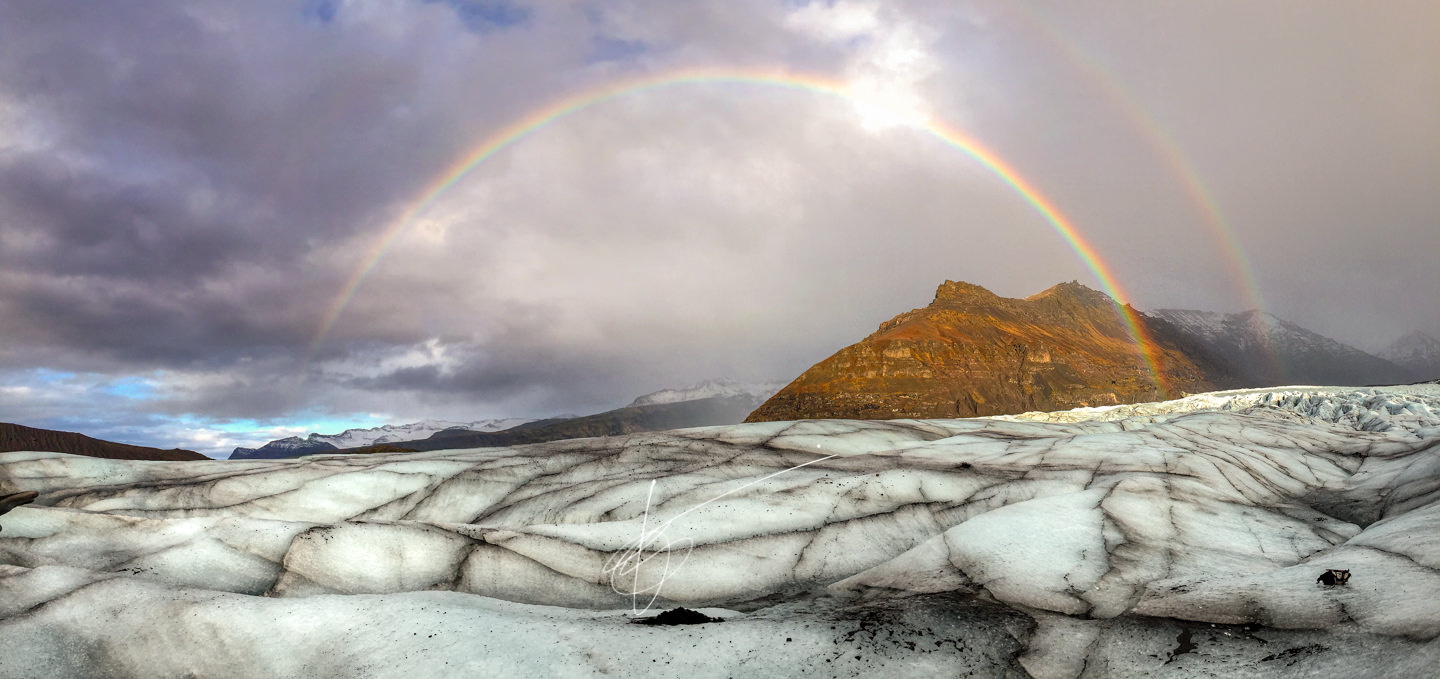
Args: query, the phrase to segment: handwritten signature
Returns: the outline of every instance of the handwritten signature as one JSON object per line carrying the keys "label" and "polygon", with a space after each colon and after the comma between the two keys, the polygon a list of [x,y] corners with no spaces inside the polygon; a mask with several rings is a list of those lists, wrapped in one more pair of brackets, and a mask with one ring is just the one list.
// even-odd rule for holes
{"label": "handwritten signature", "polygon": [[[686,515],[720,499],[782,474],[835,457],[837,455],[828,455],[768,475],[732,489],[692,507],[655,527],[650,527],[649,512],[657,480],[651,480],[639,533],[637,537],[611,556],[602,569],[602,576],[607,576],[614,592],[631,597],[633,615],[641,615],[648,611],[660,595],[666,579],[678,571],[687,562],[694,547],[693,540],[686,538],[671,540],[666,538],[665,531],[675,522]],[[641,586],[641,569],[656,558],[664,561],[658,564],[659,572],[653,585]],[[650,595],[644,608],[637,608],[639,599],[646,594]],[[684,557],[676,557],[682,549]]]}

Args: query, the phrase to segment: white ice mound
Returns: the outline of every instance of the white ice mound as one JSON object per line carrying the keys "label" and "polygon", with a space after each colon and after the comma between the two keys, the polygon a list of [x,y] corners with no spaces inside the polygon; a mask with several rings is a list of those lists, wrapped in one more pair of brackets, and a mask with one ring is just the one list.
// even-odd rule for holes
{"label": "white ice mound", "polygon": [[1368,431],[1388,431],[1397,427],[1420,436],[1435,436],[1440,425],[1440,386],[1435,383],[1361,389],[1341,387],[1293,387],[1237,390],[1199,394],[1171,401],[1086,408],[1053,412],[1035,412],[990,418],[995,420],[1075,423],[1091,421],[1125,422],[1133,426],[1164,420],[1174,416],[1204,411],[1242,411],[1254,408],[1288,412]]}
{"label": "white ice mound", "polygon": [[[43,635],[35,625],[74,625],[92,586],[106,581],[143,601],[166,587],[198,602],[218,595],[268,595],[274,601],[451,590],[529,605],[605,610],[684,605],[775,612],[821,599],[856,606],[908,600],[925,611],[930,596],[956,597],[1040,624],[1032,634],[1001,621],[1016,641],[1017,663],[1033,675],[1064,676],[1080,664],[1056,639],[1090,639],[1073,651],[1093,660],[1107,653],[1101,632],[1160,618],[1168,624],[1256,625],[1275,630],[1343,630],[1440,656],[1440,423],[1440,386],[1383,390],[1286,389],[1200,395],[1168,403],[990,419],[919,421],[825,421],[748,424],[494,449],[256,461],[133,462],[37,453],[0,454],[0,492],[38,490],[40,499],[1,518],[0,588],[25,592],[25,607],[0,610],[0,634]],[[1352,570],[1349,586],[1321,587],[1315,577],[1330,567]]]}

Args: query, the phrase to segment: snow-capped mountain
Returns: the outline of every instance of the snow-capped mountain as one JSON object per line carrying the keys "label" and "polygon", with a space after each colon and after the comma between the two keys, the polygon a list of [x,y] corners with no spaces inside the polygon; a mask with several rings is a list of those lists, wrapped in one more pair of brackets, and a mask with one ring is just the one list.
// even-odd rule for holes
{"label": "snow-capped mountain", "polygon": [[1362,385],[1406,383],[1412,381],[1408,371],[1388,361],[1264,312],[1256,310],[1233,314],[1179,309],[1160,309],[1146,314],[1165,320],[1191,335],[1202,344],[1228,362],[1246,382],[1255,386],[1294,384],[1327,385]]}
{"label": "snow-capped mountain", "polygon": [[502,431],[534,420],[521,418],[497,418],[466,423],[429,419],[409,424],[389,425],[364,429],[351,429],[332,435],[312,433],[307,437],[289,437],[270,442],[259,448],[236,447],[229,459],[276,459],[294,457],[338,449],[351,448],[427,438],[440,431],[457,430],[484,432]]}
{"label": "snow-capped mountain", "polygon": [[499,431],[533,421],[525,418],[497,418],[464,423],[430,419],[415,423],[400,425],[384,425],[380,427],[368,429],[351,429],[334,436],[321,436],[312,434],[310,439],[328,442],[338,448],[348,448],[426,438],[440,431],[455,429],[485,432]]}
{"label": "snow-capped mountain", "polygon": [[[338,449],[333,444],[323,441],[297,437],[289,437],[268,442],[259,448],[236,447],[228,458],[233,460],[248,459],[277,459],[294,457]],[[312,433],[311,437],[320,436]]]}
{"label": "snow-capped mountain", "polygon": [[1384,350],[1379,355],[1409,371],[1415,380],[1428,380],[1440,377],[1440,341],[1431,336],[1419,331],[1415,331],[1404,336],[1397,340]]}
{"label": "snow-capped mountain", "polygon": [[711,379],[680,389],[665,389],[638,397],[629,406],[640,406],[673,403],[718,397],[725,398],[748,397],[758,406],[785,386],[785,382],[775,381],[752,383],[744,383],[731,379]]}

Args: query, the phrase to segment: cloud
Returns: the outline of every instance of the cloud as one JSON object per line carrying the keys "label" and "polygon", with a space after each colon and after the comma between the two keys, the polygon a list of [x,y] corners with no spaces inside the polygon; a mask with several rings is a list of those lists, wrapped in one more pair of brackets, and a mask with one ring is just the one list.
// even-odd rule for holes
{"label": "cloud", "polygon": [[783,23],[789,28],[817,39],[829,41],[850,41],[866,36],[880,27],[879,3],[840,2],[832,4],[816,3],[806,4],[788,14]]}

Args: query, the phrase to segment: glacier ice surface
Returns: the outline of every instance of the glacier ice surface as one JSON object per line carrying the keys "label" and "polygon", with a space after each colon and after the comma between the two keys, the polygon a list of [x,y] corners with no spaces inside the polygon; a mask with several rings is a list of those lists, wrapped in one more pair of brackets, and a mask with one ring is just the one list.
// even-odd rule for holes
{"label": "glacier ice surface", "polygon": [[[0,676],[537,676],[867,676],[888,674],[1010,676],[1432,676],[1440,651],[1440,385],[1363,389],[1308,387],[1220,392],[1160,403],[967,420],[817,421],[746,424],[502,448],[256,461],[143,462],[26,452],[0,454],[0,494],[34,490],[40,497],[0,518]],[[683,604],[726,622],[667,628],[625,624],[636,616]],[[1325,588],[1314,580],[1326,568],[1352,569],[1350,585]]]}

